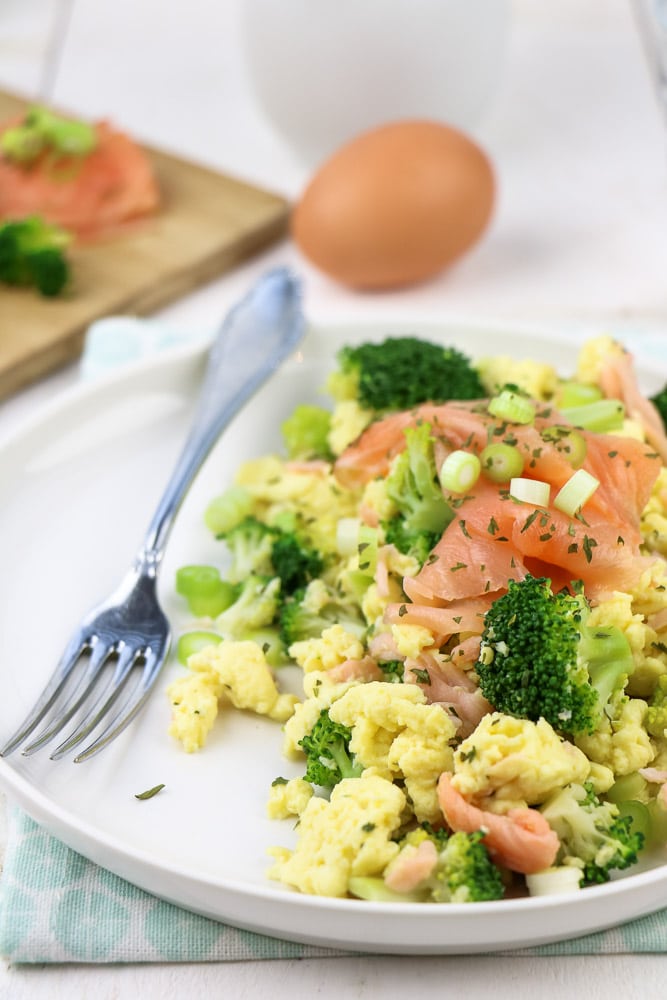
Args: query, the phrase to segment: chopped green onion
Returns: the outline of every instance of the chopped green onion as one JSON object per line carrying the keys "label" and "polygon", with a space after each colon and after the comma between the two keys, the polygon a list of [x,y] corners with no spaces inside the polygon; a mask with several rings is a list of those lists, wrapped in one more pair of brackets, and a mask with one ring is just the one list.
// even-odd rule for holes
{"label": "chopped green onion", "polygon": [[570,408],[588,404],[601,399],[603,394],[599,387],[595,385],[576,381],[563,381],[559,387],[556,396],[556,405],[560,408]]}
{"label": "chopped green onion", "polygon": [[46,150],[65,156],[87,156],[96,148],[98,139],[95,127],[85,122],[63,118],[39,106],[30,108],[22,122],[6,130],[0,140],[0,152],[9,159],[21,164],[30,165]]}
{"label": "chopped green onion", "polygon": [[345,573],[344,582],[345,591],[350,593],[353,598],[360,604],[365,596],[369,587],[374,581],[373,575],[359,570],[350,570]]}
{"label": "chopped green onion", "polygon": [[500,443],[495,443],[484,448],[480,455],[482,471],[487,478],[497,483],[507,482],[514,477],[520,476],[524,467],[524,459],[521,453],[516,447]]}
{"label": "chopped green onion", "polygon": [[8,159],[20,164],[30,164],[40,156],[46,145],[44,138],[39,132],[24,125],[18,125],[5,129],[0,139],[0,153]]}
{"label": "chopped green onion", "polygon": [[584,437],[574,429],[557,426],[553,426],[542,431],[541,435],[544,440],[553,444],[555,448],[575,469],[580,467],[585,460],[587,453],[587,443]]}
{"label": "chopped green onion", "polygon": [[629,800],[641,800],[646,794],[648,788],[648,784],[644,778],[637,772],[619,777],[612,786],[606,793],[606,798],[613,803],[618,803]]}
{"label": "chopped green onion", "polygon": [[651,816],[649,810],[645,804],[635,800],[628,800],[617,803],[620,816],[631,816],[633,832],[640,832],[644,837],[646,842],[649,838],[652,828]]}
{"label": "chopped green onion", "polygon": [[269,666],[277,668],[284,666],[289,662],[284,645],[277,627],[267,626],[266,627],[243,630],[235,637],[240,641],[252,641],[260,647]]}
{"label": "chopped green onion", "polygon": [[55,151],[64,155],[71,155],[84,156],[89,155],[97,146],[97,134],[94,126],[82,121],[64,118],[40,106],[36,106],[29,109],[25,119],[24,127],[36,131]]}
{"label": "chopped green onion", "polygon": [[418,889],[404,893],[391,890],[381,877],[365,876],[352,876],[348,883],[348,890],[355,897],[369,901],[382,902],[408,902],[423,901],[429,896],[427,891]]}
{"label": "chopped green onion", "polygon": [[565,420],[578,427],[599,433],[609,433],[621,429],[625,416],[625,407],[621,401],[613,399],[603,399],[583,405],[561,409],[561,414]]}
{"label": "chopped green onion", "polygon": [[359,560],[359,569],[365,576],[370,577],[374,575],[377,563],[378,539],[378,534],[376,529],[365,524],[360,518],[350,517],[339,518],[337,523],[336,546],[340,555],[348,557],[358,554]]}
{"label": "chopped green onion", "polygon": [[236,598],[238,592],[235,585],[221,579],[219,571],[216,567],[201,565],[190,565],[179,568],[176,573],[176,591],[186,599],[190,612],[198,617],[216,617],[232,604]]}
{"label": "chopped green onion", "polygon": [[651,800],[647,806],[651,821],[650,832],[650,836],[648,840],[648,846],[658,846],[663,847],[667,841],[667,809],[660,799],[656,798]]}
{"label": "chopped green onion", "polygon": [[204,521],[208,529],[216,536],[222,535],[233,528],[252,512],[253,499],[249,492],[242,486],[232,485],[222,494],[214,498],[209,504],[204,513]]}
{"label": "chopped green onion", "polygon": [[531,897],[540,896],[555,895],[580,890],[583,871],[574,865],[561,865],[542,870],[536,873],[526,875],[526,886]]}
{"label": "chopped green onion", "polygon": [[600,485],[599,481],[584,469],[578,469],[570,478],[556,495],[553,505],[559,510],[571,516],[575,515],[585,504],[595,492]]}
{"label": "chopped green onion", "polygon": [[465,493],[473,487],[479,477],[481,469],[481,463],[478,455],[462,450],[457,450],[450,453],[442,464],[439,475],[440,483],[444,490],[455,493]]}
{"label": "chopped green onion", "polygon": [[544,507],[549,503],[550,489],[550,485],[545,482],[523,478],[512,478],[510,482],[510,495],[512,499],[531,504],[537,507]]}
{"label": "chopped green onion", "polygon": [[535,407],[533,402],[526,397],[505,387],[496,397],[490,400],[488,406],[488,412],[496,418],[518,424],[533,424],[535,415]]}
{"label": "chopped green onion", "polygon": [[359,517],[343,517],[338,519],[336,530],[336,547],[338,552],[341,556],[348,557],[354,555],[357,551],[359,532],[361,521]]}
{"label": "chopped green onion", "polygon": [[214,632],[199,630],[183,633],[179,638],[176,651],[179,662],[186,666],[189,657],[195,653],[197,653],[208,646],[219,644],[222,640],[222,636]]}

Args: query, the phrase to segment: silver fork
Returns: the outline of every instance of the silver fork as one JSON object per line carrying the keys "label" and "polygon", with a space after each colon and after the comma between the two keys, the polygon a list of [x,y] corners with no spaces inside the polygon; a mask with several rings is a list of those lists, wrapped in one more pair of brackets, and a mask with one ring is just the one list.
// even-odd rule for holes
{"label": "silver fork", "polygon": [[[79,712],[83,713],[70,734],[49,756],[55,760],[63,757],[93,733],[93,741],[74,757],[75,762],[85,761],[104,748],[123,731],[143,707],[167,657],[171,639],[170,626],[157,598],[157,578],[168,537],[179,507],[195,477],[223,429],[244,404],[297,345],[305,332],[299,282],[284,268],[268,272],[226,318],[212,346],[191,429],[132,566],[116,590],[85,617],[71,637],[54,672],[33,708],[0,752],[0,756],[7,756],[23,745],[22,754],[30,755],[54,739]],[[106,686],[98,691],[105,666],[115,660],[115,666]],[[134,670],[140,676],[133,686],[128,679]],[[43,729],[26,743],[42,722]]]}

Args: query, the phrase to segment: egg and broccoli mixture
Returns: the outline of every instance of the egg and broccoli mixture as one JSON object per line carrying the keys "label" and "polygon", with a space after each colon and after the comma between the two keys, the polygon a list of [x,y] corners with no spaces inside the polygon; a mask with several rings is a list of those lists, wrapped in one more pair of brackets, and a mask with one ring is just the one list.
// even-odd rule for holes
{"label": "egg and broccoli mixture", "polygon": [[[173,714],[169,733],[189,752],[201,750],[218,717],[236,709],[265,716],[283,728],[283,757],[302,766],[303,776],[289,780],[279,775],[266,791],[268,815],[279,824],[268,877],[303,893],[375,900],[468,903],[527,891],[532,894],[568,892],[605,881],[636,863],[643,850],[667,846],[667,442],[662,421],[667,414],[667,391],[648,401],[638,391],[629,353],[604,335],[583,345],[574,376],[565,380],[548,364],[498,355],[474,363],[459,351],[407,337],[342,349],[326,387],[333,406],[298,405],[282,426],[284,452],[244,462],[233,485],[211,502],[204,519],[220,549],[213,564],[180,568],[175,586],[197,624],[179,637],[178,657],[187,670],[167,688]],[[302,696],[284,692],[280,671],[289,664],[302,672]]]}

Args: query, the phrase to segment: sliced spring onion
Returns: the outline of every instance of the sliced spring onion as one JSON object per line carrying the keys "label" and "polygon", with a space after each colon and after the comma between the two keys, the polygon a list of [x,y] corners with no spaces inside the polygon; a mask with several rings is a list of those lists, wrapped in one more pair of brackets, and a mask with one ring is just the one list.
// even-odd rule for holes
{"label": "sliced spring onion", "polygon": [[651,822],[650,835],[648,839],[647,846],[658,846],[663,847],[667,841],[667,809],[662,803],[660,798],[650,800],[647,806]]}
{"label": "sliced spring onion", "polygon": [[230,530],[242,521],[252,510],[253,500],[250,494],[244,487],[237,485],[232,485],[224,493],[214,498],[209,504],[204,513],[204,521],[208,529],[216,536],[220,535]]}
{"label": "sliced spring onion", "polygon": [[359,517],[343,517],[338,519],[336,531],[336,547],[338,552],[341,556],[348,557],[354,555],[357,551],[359,532],[361,521]]}
{"label": "sliced spring onion", "polygon": [[376,529],[365,524],[360,518],[350,517],[339,518],[337,523],[336,546],[340,555],[348,558],[358,553],[359,563],[359,569],[363,574],[373,577],[377,564],[378,534]]}
{"label": "sliced spring onion", "polygon": [[450,453],[442,464],[439,475],[441,485],[445,491],[456,493],[465,493],[474,486],[481,472],[481,463],[479,457],[473,453],[462,450],[457,450]]}
{"label": "sliced spring onion", "polygon": [[580,890],[583,872],[579,867],[567,865],[555,866],[533,874],[526,875],[526,884],[530,896],[543,896],[560,894]]}
{"label": "sliced spring onion", "polygon": [[199,630],[183,633],[179,638],[177,644],[177,657],[180,663],[187,665],[188,658],[195,653],[199,652],[207,646],[219,644],[222,640],[222,636],[214,632]]}
{"label": "sliced spring onion", "polygon": [[176,591],[186,599],[190,612],[198,617],[216,617],[234,602],[237,596],[237,588],[227,581],[223,581],[217,568],[205,565],[188,565],[178,569],[176,573]]}
{"label": "sliced spring onion", "polygon": [[542,431],[541,435],[543,439],[552,443],[556,449],[575,469],[580,467],[585,460],[587,452],[587,443],[584,437],[574,429],[554,425]]}
{"label": "sliced spring onion", "polygon": [[263,651],[266,661],[271,667],[278,668],[287,664],[288,658],[278,628],[269,626],[262,628],[248,629],[240,632],[237,638],[241,641],[251,641],[257,644]]}
{"label": "sliced spring onion", "polygon": [[535,407],[532,401],[519,393],[506,388],[488,402],[488,412],[496,418],[518,424],[533,424],[535,415]]}
{"label": "sliced spring onion", "polygon": [[510,495],[512,499],[531,504],[537,507],[543,507],[548,504],[550,495],[550,485],[545,482],[517,477],[510,480]]}
{"label": "sliced spring onion", "polygon": [[602,399],[602,392],[596,385],[573,381],[564,381],[560,385],[556,394],[556,405],[560,408],[570,408],[588,404],[596,401]]}
{"label": "sliced spring onion", "polygon": [[480,454],[480,461],[483,474],[492,481],[498,483],[507,482],[514,477],[520,476],[524,467],[524,459],[520,451],[515,446],[499,443],[487,445]]}
{"label": "sliced spring onion", "polygon": [[574,407],[562,408],[560,412],[565,420],[577,427],[600,433],[609,433],[621,429],[625,416],[625,407],[621,401],[613,399],[602,399],[597,401]]}
{"label": "sliced spring onion", "polygon": [[400,893],[389,888],[381,877],[373,876],[352,876],[348,883],[348,889],[351,894],[358,898],[370,901],[381,902],[412,902],[425,900],[428,894],[427,890]]}
{"label": "sliced spring onion", "polygon": [[607,792],[606,797],[610,802],[618,803],[629,800],[640,800],[646,795],[648,787],[647,781],[637,772],[619,777]]}
{"label": "sliced spring onion", "polygon": [[598,480],[584,469],[578,469],[570,478],[556,495],[553,504],[555,508],[571,516],[575,515],[585,504],[595,492],[600,485]]}
{"label": "sliced spring onion", "polygon": [[630,816],[632,823],[632,831],[642,833],[646,842],[651,834],[652,826],[651,815],[646,805],[636,800],[628,800],[617,803],[619,811],[619,816]]}

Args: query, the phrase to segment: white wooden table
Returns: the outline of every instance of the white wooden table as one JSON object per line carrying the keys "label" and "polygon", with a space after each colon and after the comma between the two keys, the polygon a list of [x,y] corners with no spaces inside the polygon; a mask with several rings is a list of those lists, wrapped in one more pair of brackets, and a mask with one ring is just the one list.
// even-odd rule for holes
{"label": "white wooden table", "polygon": [[[562,0],[557,5],[514,0],[510,48],[494,105],[475,133],[494,159],[499,178],[499,204],[492,229],[478,249],[440,279],[420,288],[391,295],[360,296],[344,291],[310,269],[287,242],[164,311],[168,320],[210,328],[262,269],[272,263],[293,263],[306,278],[306,308],[312,320],[437,318],[500,321],[555,329],[578,326],[591,333],[616,328],[667,330],[667,137],[629,7],[623,0]],[[263,120],[250,95],[238,46],[238,0],[75,0],[53,97],[61,104],[88,115],[110,117],[141,138],[296,198],[308,173]],[[513,997],[525,990],[540,997],[657,998],[667,994],[667,957],[620,956],[588,958],[359,958],[208,965],[0,969],[0,996],[17,1000],[62,997],[177,997],[201,995],[299,997],[425,996],[438,989],[443,995]],[[0,7],[0,85],[36,95],[54,0],[2,0]],[[73,365],[0,405],[0,433],[4,433],[77,379]]]}

